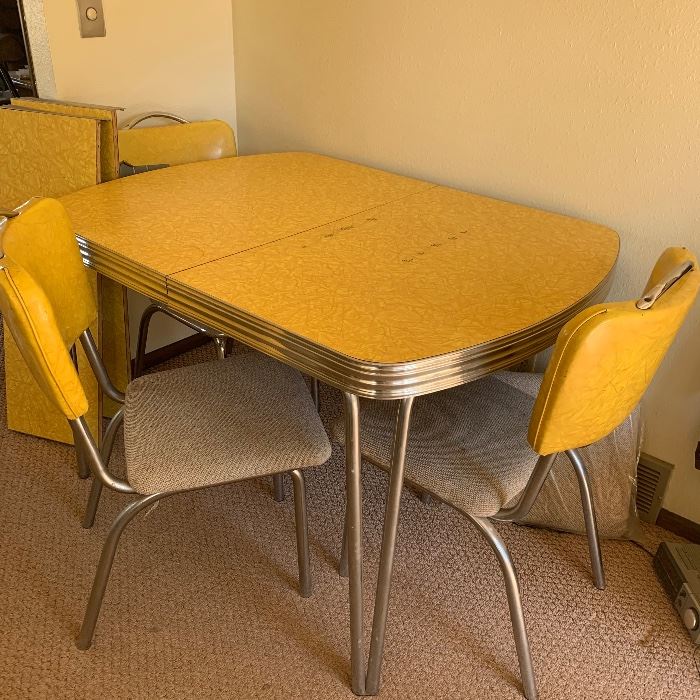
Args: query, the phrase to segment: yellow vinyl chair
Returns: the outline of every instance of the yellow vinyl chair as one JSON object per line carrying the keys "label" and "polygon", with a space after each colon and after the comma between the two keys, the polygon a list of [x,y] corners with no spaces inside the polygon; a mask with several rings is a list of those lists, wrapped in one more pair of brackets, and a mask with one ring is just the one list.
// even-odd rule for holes
{"label": "yellow vinyl chair", "polygon": [[[297,371],[256,352],[136,378],[122,395],[110,381],[89,328],[96,315],[95,303],[70,222],[62,205],[54,199],[36,200],[0,218],[0,310],[32,374],[48,398],[67,418],[76,442],[87,457],[94,479],[83,526],[91,527],[102,487],[137,496],[114,520],[102,553],[77,644],[83,650],[90,646],[119,539],[132,518],[158,500],[182,492],[290,471],[293,477],[300,592],[302,596],[312,595],[303,468],[323,464],[330,457],[330,444],[302,376]],[[102,390],[122,406],[107,426],[100,450],[84,419],[89,404],[69,352],[79,339]],[[109,471],[109,460],[118,427],[123,421],[127,476],[122,480]]]}
{"label": "yellow vinyl chair", "polygon": [[[557,454],[565,452],[578,478],[595,584],[601,590],[605,583],[593,502],[587,472],[579,448],[607,438],[637,406],[697,296],[700,278],[696,257],[684,248],[668,248],[657,261],[643,295],[638,301],[606,303],[587,308],[563,327],[544,375],[503,371],[463,386],[417,399],[411,416],[411,404],[403,408],[411,421],[404,461],[396,460],[387,503],[387,517],[398,523],[401,484],[403,479],[458,510],[477,527],[495,553],[504,577],[525,696],[535,700],[537,692],[515,568],[505,544],[489,519],[509,521],[525,518],[542,488]],[[398,421],[394,402],[361,401],[361,450],[364,459],[388,471],[392,460],[392,437]],[[384,535],[375,613],[375,629],[382,627],[368,666],[367,689],[371,694],[378,688],[395,540]],[[343,419],[333,425],[333,437],[345,444]],[[344,539],[340,573],[346,574],[347,552]]]}

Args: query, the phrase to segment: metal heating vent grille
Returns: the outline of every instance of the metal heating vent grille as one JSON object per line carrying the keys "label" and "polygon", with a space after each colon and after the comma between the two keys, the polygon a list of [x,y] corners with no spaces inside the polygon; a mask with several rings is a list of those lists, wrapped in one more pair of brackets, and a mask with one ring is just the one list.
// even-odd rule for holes
{"label": "metal heating vent grille", "polygon": [[642,453],[639,462],[637,470],[637,484],[636,505],[640,519],[652,523],[656,522],[671,473],[673,465],[646,454]]}

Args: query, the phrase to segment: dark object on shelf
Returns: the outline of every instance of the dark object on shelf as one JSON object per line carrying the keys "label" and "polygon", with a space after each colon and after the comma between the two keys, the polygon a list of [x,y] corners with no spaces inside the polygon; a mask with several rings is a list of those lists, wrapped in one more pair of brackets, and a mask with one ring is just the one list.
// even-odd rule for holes
{"label": "dark object on shelf", "polygon": [[[35,95],[34,84],[26,43],[22,17],[18,0],[0,0],[0,88],[14,97],[28,94]],[[14,71],[25,69],[29,76],[29,81],[12,74]]]}

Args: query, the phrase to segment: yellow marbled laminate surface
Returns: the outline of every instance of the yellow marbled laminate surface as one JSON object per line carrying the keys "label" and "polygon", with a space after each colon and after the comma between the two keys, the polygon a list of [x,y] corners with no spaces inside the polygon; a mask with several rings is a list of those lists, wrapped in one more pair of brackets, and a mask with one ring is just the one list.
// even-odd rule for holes
{"label": "yellow marbled laminate surface", "polygon": [[96,269],[136,288],[148,277],[148,288],[179,310],[330,382],[362,394],[386,398],[446,388],[519,360],[551,344],[561,326],[586,305],[604,298],[620,248],[617,234],[604,226],[471,194],[312,154],[291,153],[251,156],[192,164],[146,173],[78,192],[63,198],[84,245],[84,256]]}
{"label": "yellow marbled laminate surface", "polygon": [[11,104],[17,107],[32,110],[95,119],[99,121],[100,139],[100,161],[101,181],[106,182],[117,178],[119,173],[119,162],[117,138],[117,123],[116,112],[123,108],[82,104],[28,97],[23,98],[12,98]]}
{"label": "yellow marbled laminate surface", "polygon": [[133,176],[70,194],[62,199],[73,221],[77,234],[88,239],[93,246],[105,249],[165,276],[224,256],[271,242],[430,187],[427,183],[312,154],[289,153],[231,158],[180,165]]}
{"label": "yellow marbled laminate surface", "polygon": [[168,282],[170,289],[182,284],[344,355],[377,363],[404,363],[476,346],[525,329],[578,303],[607,277],[616,260],[619,239],[611,229],[570,218],[437,186],[400,200],[263,247],[246,251],[173,275]]}
{"label": "yellow marbled laminate surface", "polygon": [[98,122],[92,119],[5,108],[0,111],[0,208],[13,208],[21,204],[34,195],[56,197],[99,182],[99,155]]}

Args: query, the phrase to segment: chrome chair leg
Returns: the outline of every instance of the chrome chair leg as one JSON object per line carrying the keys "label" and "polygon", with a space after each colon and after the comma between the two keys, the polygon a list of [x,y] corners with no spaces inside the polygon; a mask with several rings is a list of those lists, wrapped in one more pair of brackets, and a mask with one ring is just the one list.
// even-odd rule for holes
{"label": "chrome chair leg", "polygon": [[359,401],[358,396],[344,392],[345,447],[346,467],[346,486],[347,514],[346,523],[348,556],[351,648],[351,683],[354,694],[365,695],[365,665],[363,635],[362,561],[362,500]]}
{"label": "chrome chair leg", "polygon": [[537,693],[535,678],[527,635],[525,626],[517,574],[508,549],[494,526],[487,518],[465,515],[474,524],[487,541],[496,555],[503,574],[515,641],[525,697],[529,700],[537,700]]}
{"label": "chrome chair leg", "polygon": [[274,474],[273,477],[273,497],[276,502],[281,502],[285,500],[284,485],[284,474]]}
{"label": "chrome chair leg", "polygon": [[401,400],[398,412],[392,451],[390,481],[386,504],[379,570],[375,602],[370,650],[366,681],[366,692],[371,695],[378,694],[389,603],[395,547],[400,511],[401,498],[403,487],[406,450],[408,439],[408,433],[414,397],[408,397]]}
{"label": "chrome chair leg", "polygon": [[214,337],[214,341],[216,349],[217,358],[221,360],[226,359],[226,338],[217,336],[218,337]]}
{"label": "chrome chair leg", "polygon": [[594,506],[590,482],[584,462],[579,451],[575,449],[565,451],[573,466],[578,480],[587,535],[594,582],[595,586],[602,591],[605,587],[605,578]]}
{"label": "chrome chair leg", "polygon": [[78,471],[78,477],[81,479],[85,479],[89,477],[91,473],[88,462],[84,453],[82,449],[77,445],[75,447],[76,451]]}
{"label": "chrome chair leg", "polygon": [[142,510],[168,494],[160,493],[143,497],[127,505],[116,518],[108,534],[100,559],[80,632],[75,645],[82,650],[88,649],[91,645],[102,602],[108,581],[117,547],[122,533],[131,520]]}
{"label": "chrome chair leg", "polygon": [[146,347],[148,337],[148,333],[151,319],[154,314],[160,311],[160,307],[155,304],[150,304],[144,311],[140,320],[137,344],[135,357],[133,374],[134,378],[139,377],[143,373],[144,367]]}
{"label": "chrome chair leg", "polygon": [[[100,454],[103,464],[108,465],[113,449],[117,432],[123,420],[124,414],[124,409],[122,406],[114,415],[108,424],[104,434]],[[88,501],[82,523],[83,528],[88,529],[93,526],[102,491],[103,484],[101,480],[95,476],[92,485]]]}
{"label": "chrome chair leg", "polygon": [[298,469],[291,471],[294,492],[295,518],[297,547],[299,578],[299,590],[302,597],[307,598],[312,595],[312,583],[309,546],[305,478],[302,472]]}
{"label": "chrome chair leg", "polygon": [[83,519],[81,524],[84,529],[89,529],[93,526],[102,491],[103,485],[100,479],[94,476],[91,489]]}

